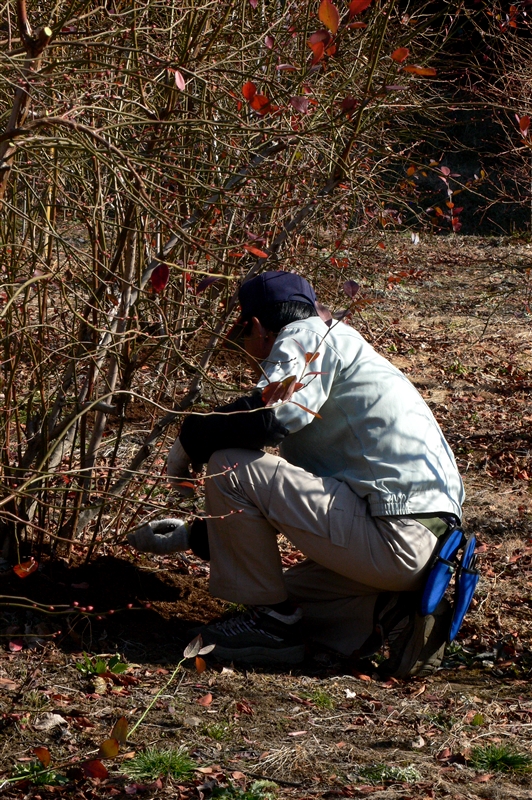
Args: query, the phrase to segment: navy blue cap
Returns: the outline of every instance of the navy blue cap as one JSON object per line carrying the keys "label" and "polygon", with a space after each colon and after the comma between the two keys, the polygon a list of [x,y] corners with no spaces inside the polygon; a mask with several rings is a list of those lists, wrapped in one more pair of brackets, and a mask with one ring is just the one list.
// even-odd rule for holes
{"label": "navy blue cap", "polygon": [[292,301],[305,303],[315,308],[316,296],[312,287],[305,279],[295,273],[280,271],[270,271],[261,274],[247,281],[239,289],[239,299],[242,311],[240,319],[247,320],[259,316],[262,309],[267,306],[282,302]]}

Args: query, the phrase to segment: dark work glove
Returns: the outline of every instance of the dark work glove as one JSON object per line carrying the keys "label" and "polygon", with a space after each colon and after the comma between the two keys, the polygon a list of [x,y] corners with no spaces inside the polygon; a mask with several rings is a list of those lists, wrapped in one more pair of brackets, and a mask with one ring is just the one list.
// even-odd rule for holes
{"label": "dark work glove", "polygon": [[241,448],[259,450],[266,446],[277,446],[289,433],[288,429],[277,419],[273,410],[265,407],[259,389],[250,395],[240,397],[235,402],[215,409],[213,414],[191,414],[184,420],[179,437],[181,444],[193,463],[206,463],[216,450],[228,448]]}

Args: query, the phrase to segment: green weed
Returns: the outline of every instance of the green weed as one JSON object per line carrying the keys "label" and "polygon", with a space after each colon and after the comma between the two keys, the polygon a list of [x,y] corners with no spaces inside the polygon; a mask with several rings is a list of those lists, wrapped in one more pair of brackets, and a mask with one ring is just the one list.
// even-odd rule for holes
{"label": "green weed", "polygon": [[319,708],[326,709],[332,709],[335,707],[335,703],[333,699],[327,692],[322,689],[317,689],[310,693],[302,693],[302,697],[308,699],[312,702]]}
{"label": "green weed", "polygon": [[51,768],[45,769],[40,761],[33,761],[33,762],[22,764],[18,764],[14,767],[11,777],[21,781],[29,781],[32,785],[39,786],[45,785],[50,786],[62,785],[68,783],[70,779]]}
{"label": "green weed", "polygon": [[375,764],[365,767],[361,767],[358,771],[358,778],[374,784],[379,784],[392,781],[397,782],[414,783],[421,780],[421,775],[413,766],[401,767],[392,766],[384,764]]}
{"label": "green weed", "polygon": [[231,730],[231,726],[227,724],[219,723],[215,723],[208,725],[203,726],[203,734],[216,741],[221,741],[226,738],[229,734]]}
{"label": "green weed", "polygon": [[473,748],[470,756],[469,763],[476,771],[491,772],[503,772],[526,773],[532,771],[532,757],[527,754],[521,753],[517,751],[509,745],[501,744],[490,744]]}
{"label": "green weed", "polygon": [[160,777],[169,777],[179,780],[187,779],[191,776],[195,768],[195,764],[183,748],[175,749],[160,749],[153,747],[139,753],[125,765],[124,771],[129,777],[140,780],[155,780]]}
{"label": "green weed", "polygon": [[224,800],[275,800],[278,788],[274,782],[266,780],[257,780],[246,790],[233,786],[215,788],[212,797]]}
{"label": "green weed", "polygon": [[127,669],[128,665],[120,660],[120,655],[116,654],[106,661],[100,657],[90,658],[84,651],[83,656],[83,661],[76,663],[76,667],[83,675],[101,675],[107,672],[115,674],[121,674]]}

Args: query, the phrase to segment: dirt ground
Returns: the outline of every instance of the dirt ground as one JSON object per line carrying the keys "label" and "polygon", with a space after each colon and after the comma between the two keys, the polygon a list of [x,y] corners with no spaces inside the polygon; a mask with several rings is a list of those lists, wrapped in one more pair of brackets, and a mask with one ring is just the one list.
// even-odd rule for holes
{"label": "dirt ground", "polygon": [[[428,401],[455,452],[467,488],[466,525],[478,538],[482,577],[472,611],[448,652],[442,669],[429,679],[379,681],[370,664],[366,669],[329,653],[310,651],[302,668],[285,672],[260,669],[248,671],[207,658],[207,668],[190,658],[166,686],[196,625],[227,611],[227,605],[208,596],[208,566],[191,555],[168,558],[135,555],[124,547],[114,547],[89,565],[70,568],[59,560],[21,581],[13,572],[0,575],[0,790],[6,797],[99,799],[109,797],[208,798],[214,795],[255,800],[261,792],[251,784],[263,778],[274,782],[266,791],[292,799],[350,797],[422,800],[430,798],[532,798],[532,773],[474,770],[472,755],[477,747],[498,743],[532,757],[532,505],[531,501],[532,441],[532,245],[518,239],[451,238],[425,238],[416,246],[406,237],[386,238],[381,246],[347,255],[348,266],[339,265],[320,286],[323,301],[338,310],[351,302],[340,288],[347,278],[360,282],[351,321],[378,349],[404,371]],[[126,776],[131,755],[151,746],[185,748],[197,767],[192,778],[139,781]],[[35,747],[46,748],[53,766],[69,779],[66,784],[52,786],[7,782],[16,767],[31,764]],[[80,672],[83,653],[98,654],[105,663],[117,652],[129,667],[120,675],[107,670],[100,678]],[[99,748],[122,716],[131,730],[152,701],[156,701],[115,758]],[[54,607],[47,612],[21,610],[19,596]],[[287,566],[294,557],[285,542],[282,553]],[[108,775],[86,764],[104,764]]]}

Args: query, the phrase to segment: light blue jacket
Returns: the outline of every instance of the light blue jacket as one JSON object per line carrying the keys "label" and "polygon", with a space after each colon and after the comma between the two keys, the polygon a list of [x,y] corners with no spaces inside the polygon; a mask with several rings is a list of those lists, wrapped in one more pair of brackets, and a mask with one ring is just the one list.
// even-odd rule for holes
{"label": "light blue jacket", "polygon": [[[460,518],[464,491],[453,455],[430,409],[409,380],[396,368],[373,349],[355,329],[334,320],[330,328],[318,316],[289,324],[278,334],[269,358],[262,365],[265,374],[258,385],[262,389],[268,384],[294,375],[303,386],[292,395],[291,400],[275,406],[275,415],[291,431],[281,445],[281,455],[291,463],[319,476],[331,476],[346,482],[357,495],[368,500],[372,516],[399,516],[435,512],[452,512]],[[320,354],[310,362],[314,353]]]}

